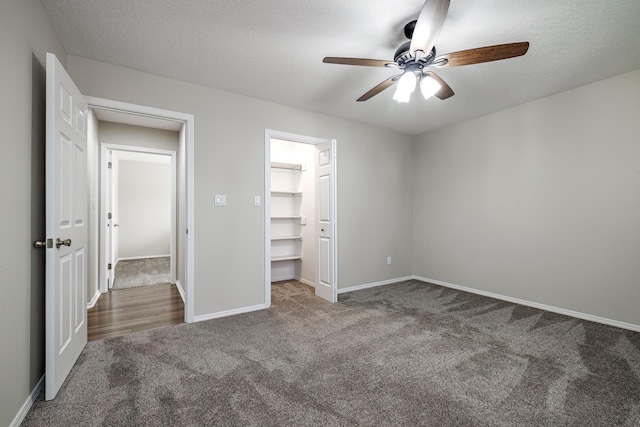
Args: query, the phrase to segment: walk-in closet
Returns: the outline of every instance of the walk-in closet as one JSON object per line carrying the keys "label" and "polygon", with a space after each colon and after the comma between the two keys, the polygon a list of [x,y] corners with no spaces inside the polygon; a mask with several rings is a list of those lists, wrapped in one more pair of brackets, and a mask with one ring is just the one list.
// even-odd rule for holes
{"label": "walk-in closet", "polygon": [[316,268],[315,229],[315,182],[314,159],[316,148],[312,145],[276,139],[271,139],[271,161],[270,165],[271,189],[270,193],[271,201],[271,282],[295,279],[312,286],[315,282]]}

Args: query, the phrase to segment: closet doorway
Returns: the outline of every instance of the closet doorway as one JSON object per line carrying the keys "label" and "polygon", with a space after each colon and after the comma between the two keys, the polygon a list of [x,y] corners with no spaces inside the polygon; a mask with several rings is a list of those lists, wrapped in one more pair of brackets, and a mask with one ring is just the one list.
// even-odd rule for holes
{"label": "closet doorway", "polygon": [[337,295],[336,170],[336,141],[267,130],[265,136],[265,297],[267,308],[271,302],[271,283],[289,280],[296,280],[313,287],[316,295],[331,302],[337,301]]}

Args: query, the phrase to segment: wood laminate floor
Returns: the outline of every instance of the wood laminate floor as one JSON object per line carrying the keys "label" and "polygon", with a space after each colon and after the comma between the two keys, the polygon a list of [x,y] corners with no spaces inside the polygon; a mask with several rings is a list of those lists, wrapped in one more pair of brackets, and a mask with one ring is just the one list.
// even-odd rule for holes
{"label": "wood laminate floor", "polygon": [[89,341],[124,335],[134,332],[163,326],[184,323],[184,304],[175,285],[167,284],[161,284],[128,289],[114,290],[101,295],[95,306],[88,310],[88,337]]}

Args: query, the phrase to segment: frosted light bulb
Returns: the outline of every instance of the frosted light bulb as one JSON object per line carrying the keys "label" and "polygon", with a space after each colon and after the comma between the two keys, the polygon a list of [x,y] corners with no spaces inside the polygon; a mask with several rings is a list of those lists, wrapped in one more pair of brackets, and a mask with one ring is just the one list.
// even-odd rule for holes
{"label": "frosted light bulb", "polygon": [[397,86],[396,92],[394,94],[393,99],[401,103],[405,103],[409,101],[411,95],[415,89],[417,77],[413,72],[405,72],[398,81]]}
{"label": "frosted light bulb", "polygon": [[430,76],[424,76],[421,81],[420,86],[421,92],[425,99],[427,99],[434,95],[441,89],[441,84]]}

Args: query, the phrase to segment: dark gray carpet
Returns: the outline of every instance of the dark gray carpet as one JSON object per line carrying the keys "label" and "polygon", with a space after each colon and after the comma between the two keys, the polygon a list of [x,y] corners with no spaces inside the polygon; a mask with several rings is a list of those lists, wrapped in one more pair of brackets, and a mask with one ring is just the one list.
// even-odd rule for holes
{"label": "dark gray carpet", "polygon": [[295,282],[274,285],[272,309],[203,322],[167,327],[89,343],[54,402],[37,401],[24,422],[23,426],[199,426],[210,425],[233,426],[418,426],[476,425],[585,426],[640,425],[640,334],[414,281],[410,281],[341,295],[340,302],[332,305],[315,297],[309,287]]}
{"label": "dark gray carpet", "polygon": [[160,257],[158,258],[149,258],[119,261],[116,266],[116,276],[113,289],[123,289],[136,287],[169,283],[170,267],[170,257]]}

